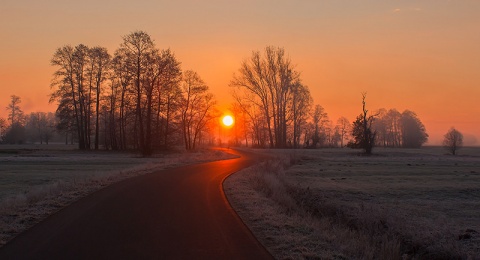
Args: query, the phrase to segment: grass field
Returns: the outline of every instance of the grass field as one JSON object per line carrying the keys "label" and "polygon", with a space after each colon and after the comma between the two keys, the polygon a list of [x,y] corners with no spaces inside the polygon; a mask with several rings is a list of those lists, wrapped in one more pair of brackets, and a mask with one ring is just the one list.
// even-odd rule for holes
{"label": "grass field", "polygon": [[110,184],[126,178],[149,173],[157,170],[195,163],[225,159],[236,157],[218,150],[203,150],[195,153],[177,152],[172,152],[165,154],[158,154],[150,158],[142,158],[136,154],[125,152],[99,151],[77,151],[74,146],[58,145],[22,145],[16,146],[0,145],[0,246],[19,233],[33,225],[59,209],[86,195]]}
{"label": "grass field", "polygon": [[374,156],[361,156],[360,151],[344,149],[303,150],[291,151],[267,151],[271,154],[276,153],[279,158],[236,174],[227,179],[225,186],[228,198],[245,221],[277,259],[456,259],[479,259],[480,252],[480,148],[463,148],[457,156],[448,155],[440,146],[419,149],[376,149]]}

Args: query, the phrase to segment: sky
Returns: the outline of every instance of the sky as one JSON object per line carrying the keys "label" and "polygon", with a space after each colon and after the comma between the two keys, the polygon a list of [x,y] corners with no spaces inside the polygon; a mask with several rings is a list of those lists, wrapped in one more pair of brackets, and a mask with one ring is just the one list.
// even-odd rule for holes
{"label": "sky", "polygon": [[367,92],[367,107],[371,112],[381,108],[395,108],[401,112],[406,109],[416,112],[430,136],[429,144],[439,144],[450,127],[454,127],[464,134],[467,144],[480,144],[480,1],[472,0],[401,1],[377,0],[324,0],[310,1],[260,0],[256,1],[144,0],[131,1],[121,0],[85,0],[81,1],[61,0],[0,0],[0,117],[7,118],[6,108],[12,95],[21,96],[21,106],[25,113],[56,110],[56,104],[49,104],[50,83],[55,69],[49,63],[56,49],[68,44],[74,46],[80,44],[106,47],[111,54],[120,46],[123,36],[137,30],[145,31],[153,38],[159,49],[170,48],[182,64],[182,68],[197,71],[216,96],[221,107],[227,108],[231,102],[229,82],[238,70],[242,61],[250,56],[253,51],[262,50],[267,46],[283,47],[301,75],[303,83],[309,87],[315,103],[323,106],[333,123],[342,115],[353,121],[360,112],[362,92]]}

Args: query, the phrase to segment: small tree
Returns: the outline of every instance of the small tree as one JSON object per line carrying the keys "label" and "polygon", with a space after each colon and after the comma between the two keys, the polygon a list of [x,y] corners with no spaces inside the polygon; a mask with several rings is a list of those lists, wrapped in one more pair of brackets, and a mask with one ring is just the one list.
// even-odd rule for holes
{"label": "small tree", "polygon": [[453,127],[444,135],[444,139],[443,144],[446,149],[454,155],[456,155],[456,151],[462,147],[463,143],[463,135],[457,130]]}
{"label": "small tree", "polygon": [[372,125],[376,115],[369,115],[366,106],[366,93],[362,93],[362,104],[363,112],[355,119],[357,120],[353,122],[352,133],[354,140],[348,144],[349,147],[356,148],[360,148],[364,149],[366,154],[369,155],[371,154],[375,144],[376,130],[373,130]]}
{"label": "small tree", "polygon": [[6,121],[5,119],[0,117],[0,144],[3,140],[3,137],[5,133],[6,125]]}
{"label": "small tree", "polygon": [[21,99],[20,97],[15,95],[11,95],[11,101],[6,108],[9,112],[8,117],[11,126],[15,125],[17,123],[23,125],[23,112],[20,107],[19,104],[21,103]]}

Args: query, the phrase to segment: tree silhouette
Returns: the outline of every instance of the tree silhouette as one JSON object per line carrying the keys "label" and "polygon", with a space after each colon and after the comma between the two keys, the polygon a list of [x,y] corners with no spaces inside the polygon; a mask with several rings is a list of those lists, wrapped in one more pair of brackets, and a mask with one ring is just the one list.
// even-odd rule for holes
{"label": "tree silhouette", "polygon": [[183,130],[184,142],[186,150],[195,150],[199,137],[206,124],[213,118],[212,109],[215,103],[213,99],[213,95],[207,92],[208,91],[208,87],[196,72],[189,70],[184,72],[181,86],[183,94],[183,101],[181,109],[182,113],[181,118]]}
{"label": "tree silhouette", "polygon": [[345,140],[350,129],[350,123],[346,117],[340,117],[337,121],[337,125],[340,136],[341,143],[341,147],[344,147],[344,140]]}
{"label": "tree silhouette", "polygon": [[[282,148],[287,146],[288,132],[288,128],[292,121],[289,117],[294,109],[298,109],[300,107],[298,103],[299,99],[293,96],[296,91],[300,91],[303,89],[298,87],[301,83],[300,79],[300,75],[294,68],[284,49],[268,46],[262,54],[258,51],[253,52],[251,57],[243,62],[239,70],[239,74],[235,75],[230,85],[244,91],[245,97],[263,113],[262,117],[264,120],[268,135],[269,147]],[[293,131],[297,135],[296,131]]]}
{"label": "tree silhouette", "polygon": [[355,148],[360,148],[364,149],[366,155],[370,155],[375,145],[376,131],[372,127],[372,125],[376,115],[369,115],[366,106],[366,93],[362,93],[362,113],[358,116],[356,120],[353,124],[352,133],[353,138],[354,136],[354,142],[348,145]]}
{"label": "tree silhouette", "polygon": [[406,110],[402,114],[400,119],[401,131],[402,143],[402,147],[409,148],[418,148],[422,146],[428,139],[428,135],[423,124],[414,112]]}
{"label": "tree silhouette", "polygon": [[453,127],[444,135],[444,139],[443,144],[446,149],[454,155],[456,155],[458,149],[460,149],[463,145],[463,137],[462,133],[457,130]]}
{"label": "tree silhouette", "polygon": [[8,112],[8,119],[10,122],[11,126],[15,125],[16,124],[23,124],[23,119],[24,121],[23,115],[24,117],[23,112],[19,105],[21,103],[21,99],[20,97],[15,95],[11,95],[11,100],[7,107],[6,108]]}

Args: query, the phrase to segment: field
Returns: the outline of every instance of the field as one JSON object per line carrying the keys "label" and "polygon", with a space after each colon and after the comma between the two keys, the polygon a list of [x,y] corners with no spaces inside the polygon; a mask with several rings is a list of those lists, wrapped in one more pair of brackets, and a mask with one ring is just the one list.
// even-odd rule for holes
{"label": "field", "polygon": [[224,183],[227,196],[239,214],[260,240],[277,259],[462,259],[480,259],[480,148],[463,148],[457,156],[448,155],[440,146],[419,149],[376,149],[373,156],[363,156],[359,151],[347,149],[300,150],[292,151],[271,151],[277,158],[233,175]]}
{"label": "field", "polygon": [[158,154],[150,158],[143,158],[135,154],[126,152],[98,151],[92,151],[84,152],[76,150],[74,146],[58,145],[22,145],[18,146],[0,145],[0,246],[19,233],[28,228],[59,209],[84,196],[103,187],[120,180],[142,174],[146,174],[156,170],[194,163],[232,158],[233,156],[218,150],[204,150],[195,153],[173,152],[166,154]]}

